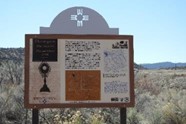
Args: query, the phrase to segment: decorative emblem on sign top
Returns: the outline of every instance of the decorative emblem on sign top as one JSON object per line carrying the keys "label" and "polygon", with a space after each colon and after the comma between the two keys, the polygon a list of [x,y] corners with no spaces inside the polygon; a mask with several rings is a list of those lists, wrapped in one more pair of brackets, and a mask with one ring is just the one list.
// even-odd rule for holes
{"label": "decorative emblem on sign top", "polygon": [[89,19],[89,15],[83,15],[83,9],[77,9],[77,14],[75,15],[71,15],[71,20],[73,20],[77,21],[77,27],[83,27],[83,21],[88,21]]}

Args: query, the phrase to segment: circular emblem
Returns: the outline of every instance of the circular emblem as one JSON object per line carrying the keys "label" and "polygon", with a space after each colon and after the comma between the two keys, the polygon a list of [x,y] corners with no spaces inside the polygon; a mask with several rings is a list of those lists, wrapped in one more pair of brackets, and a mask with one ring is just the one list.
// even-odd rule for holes
{"label": "circular emblem", "polygon": [[40,73],[45,75],[50,72],[50,67],[48,63],[46,63],[44,62],[40,64],[39,69]]}

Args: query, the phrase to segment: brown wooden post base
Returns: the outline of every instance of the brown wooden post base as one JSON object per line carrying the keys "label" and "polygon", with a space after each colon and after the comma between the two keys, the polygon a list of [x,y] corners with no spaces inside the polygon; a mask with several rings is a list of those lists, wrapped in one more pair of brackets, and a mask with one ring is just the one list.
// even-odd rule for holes
{"label": "brown wooden post base", "polygon": [[127,124],[127,111],[126,110],[128,109],[124,108],[120,108],[120,124]]}
{"label": "brown wooden post base", "polygon": [[32,112],[32,124],[39,124],[39,110],[37,109],[33,109]]}

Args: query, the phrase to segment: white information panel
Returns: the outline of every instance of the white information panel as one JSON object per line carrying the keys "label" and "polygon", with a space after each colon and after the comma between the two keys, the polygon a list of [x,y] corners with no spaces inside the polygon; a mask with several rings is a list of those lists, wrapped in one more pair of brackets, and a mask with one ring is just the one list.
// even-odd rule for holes
{"label": "white information panel", "polygon": [[36,107],[66,107],[70,106],[81,107],[92,107],[111,106],[115,107],[120,106],[133,106],[134,103],[133,68],[133,49],[132,36],[108,36],[108,38],[105,36],[96,36],[86,35],[85,37],[76,35],[71,36],[65,35],[60,36],[56,37],[51,35],[47,37],[38,35],[36,38],[32,35],[28,35],[26,39],[27,39],[26,44],[26,65],[25,70],[29,72],[26,75],[26,82],[25,87],[26,93],[25,97],[26,101],[26,106],[31,108]]}

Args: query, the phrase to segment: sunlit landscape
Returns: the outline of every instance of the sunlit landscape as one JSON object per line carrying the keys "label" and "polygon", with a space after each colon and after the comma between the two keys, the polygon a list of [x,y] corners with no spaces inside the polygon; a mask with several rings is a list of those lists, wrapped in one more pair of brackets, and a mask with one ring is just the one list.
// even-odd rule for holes
{"label": "sunlit landscape", "polygon": [[[136,103],[134,108],[127,108],[127,120],[128,124],[186,124],[186,83],[186,71],[185,67],[177,69],[177,68],[149,70],[142,68],[136,65],[135,72],[135,99]],[[0,90],[0,123],[5,124],[21,124],[24,122],[28,124],[32,123],[32,110],[24,108],[24,74],[23,76],[24,68],[24,48],[18,48],[16,49],[0,49]],[[80,108],[82,109],[74,108],[62,108],[60,109],[41,109],[39,116],[41,124],[120,124],[120,114],[118,108]]]}

